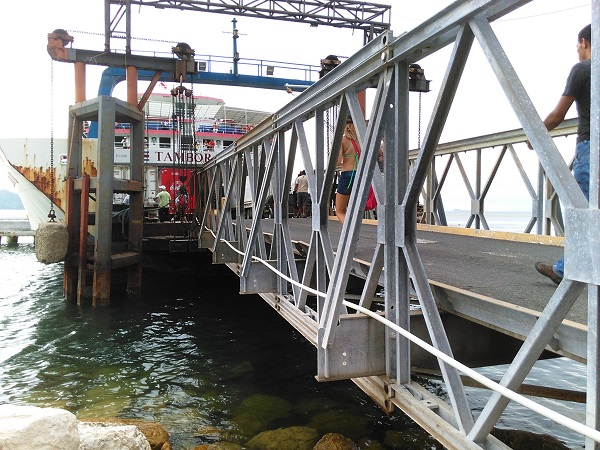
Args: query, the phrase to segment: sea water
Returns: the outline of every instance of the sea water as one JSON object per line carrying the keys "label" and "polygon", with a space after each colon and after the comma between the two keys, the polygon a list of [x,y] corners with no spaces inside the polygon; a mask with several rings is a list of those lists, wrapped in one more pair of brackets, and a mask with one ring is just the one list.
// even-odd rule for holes
{"label": "sea water", "polygon": [[[521,211],[494,211],[484,213],[485,219],[491,231],[504,231],[518,233],[524,232],[531,219],[531,212]],[[446,217],[448,226],[459,227],[465,227],[471,216],[471,212],[464,210],[451,210],[446,212]],[[475,220],[474,220],[470,227],[471,229],[475,229]],[[533,232],[535,232],[537,223],[533,227]],[[484,229],[483,224],[480,224],[480,229]]]}
{"label": "sea water", "polygon": [[[62,264],[45,265],[37,262],[31,238],[20,238],[18,245],[0,245],[0,272],[3,276],[0,298],[0,403],[62,407],[85,419],[104,417],[125,417],[160,422],[170,434],[175,450],[185,450],[201,444],[223,439],[242,443],[263,430],[294,426],[312,426],[320,433],[339,432],[357,441],[362,438],[386,443],[380,448],[431,449],[435,445],[420,428],[400,412],[387,416],[350,381],[316,382],[316,350],[258,296],[238,296],[239,278],[224,267],[204,264],[194,266],[175,257],[153,271],[144,271],[143,297],[136,302],[115,295],[114,305],[106,308],[77,307],[64,301],[62,295]],[[526,383],[584,391],[586,366],[561,358],[557,360],[538,362]],[[571,448],[583,448],[583,438],[512,402],[497,425],[502,428],[522,429],[554,435]],[[584,405],[541,399],[544,404],[580,421],[584,421]],[[475,417],[479,414],[490,394],[485,390],[465,388]],[[506,367],[479,369],[492,379],[500,379]],[[443,390],[443,384],[432,382],[428,388]]]}

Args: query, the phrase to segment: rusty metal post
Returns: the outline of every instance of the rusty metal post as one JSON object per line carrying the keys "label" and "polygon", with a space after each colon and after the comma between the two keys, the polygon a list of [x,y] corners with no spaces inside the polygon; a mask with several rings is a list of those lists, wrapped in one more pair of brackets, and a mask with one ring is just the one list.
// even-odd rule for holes
{"label": "rusty metal post", "polygon": [[357,96],[360,107],[362,111],[363,117],[368,118],[366,114],[366,90],[364,90],[357,93]]}
{"label": "rusty metal post", "polygon": [[138,107],[138,94],[137,89],[138,75],[138,71],[136,67],[132,66],[127,66],[126,71],[127,95],[127,102],[133,106]]}
{"label": "rusty metal post", "polygon": [[63,295],[66,300],[70,302],[75,300],[76,296],[76,275],[73,258],[76,244],[77,234],[77,224],[75,223],[73,206],[74,194],[74,180],[73,176],[68,176],[66,183],[66,205],[65,214],[68,236],[68,250],[64,265],[63,290]]}
{"label": "rusty metal post", "polygon": [[114,125],[116,114],[116,98],[103,96],[98,98],[99,102],[98,122],[99,126],[97,157],[97,168],[96,213],[95,229],[96,237],[94,253],[94,260],[92,306],[107,306],[110,302],[112,259],[111,260],[113,187],[114,149]]}
{"label": "rusty metal post", "polygon": [[88,224],[89,204],[90,182],[90,178],[89,174],[83,174],[82,179],[81,199],[79,237],[78,277],[77,294],[77,303],[79,306],[83,305],[85,297],[86,278],[87,266],[87,244]]}
{"label": "rusty metal post", "polygon": [[75,104],[86,100],[86,63],[78,61],[74,63],[75,77]]}
{"label": "rusty metal post", "polygon": [[[137,190],[130,193],[128,240],[128,250],[141,254],[142,252],[143,230],[143,190]],[[132,142],[130,154],[130,180],[137,182],[143,187],[144,175],[144,120],[136,122],[131,121],[132,138]],[[142,267],[141,262],[128,267],[127,292],[133,295],[138,295],[141,293],[142,281]]]}

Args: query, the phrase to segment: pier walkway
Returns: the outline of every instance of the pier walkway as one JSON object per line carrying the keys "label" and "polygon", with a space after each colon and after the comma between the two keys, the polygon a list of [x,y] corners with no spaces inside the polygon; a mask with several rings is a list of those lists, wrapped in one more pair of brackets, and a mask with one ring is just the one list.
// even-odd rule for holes
{"label": "pier walkway", "polygon": [[[201,246],[213,251],[213,262],[226,264],[240,276],[240,293],[258,294],[317,348],[317,380],[351,379],[388,412],[399,407],[446,447],[453,449],[508,449],[490,433],[511,400],[585,436],[587,450],[600,448],[599,294],[600,270],[595,263],[600,222],[597,197],[587,202],[553,140],[544,125],[490,23],[519,7],[519,0],[455,2],[418,27],[395,38],[390,32],[379,36],[204,166],[196,177],[197,203],[194,219]],[[451,164],[455,161],[464,180],[471,207],[470,224],[487,226],[484,203],[504,155],[512,155],[517,175],[503,182],[513,185],[522,180],[534,206],[528,229],[549,234],[548,223],[564,236],[566,276],[557,288],[533,269],[535,261],[552,262],[561,254],[560,241],[554,247],[524,242],[439,233],[417,227],[417,208],[422,203],[428,223],[444,224],[441,191]],[[523,130],[447,146],[439,142],[470,52],[476,39]],[[585,425],[515,394],[537,360],[550,352],[587,363],[588,382]],[[450,45],[453,49],[427,127],[416,151],[409,148],[410,92],[418,91],[424,75],[412,64]],[[335,189],[337,159],[348,118],[353,122],[361,150],[343,227],[329,219],[330,198]],[[311,219],[290,219],[287,200],[299,166],[306,172],[311,206]],[[482,411],[473,412],[465,391],[464,375],[495,391]],[[514,147],[531,141],[542,175],[536,184],[530,181]],[[417,383],[411,375],[420,370],[437,371],[444,383],[445,393],[439,397]],[[508,363],[500,384],[480,377],[473,366]],[[377,198],[377,227],[362,222],[370,188]],[[481,158],[497,147],[501,150],[487,180],[482,175]],[[475,152],[476,180],[469,180],[461,160],[465,151]],[[269,195],[274,198],[274,221],[260,219]],[[362,109],[359,93],[369,90],[371,103]],[[590,192],[598,192],[599,174],[592,174]],[[241,214],[251,197],[252,219]],[[440,164],[437,155],[446,155],[447,165]],[[561,204],[565,213],[551,215]],[[593,4],[600,15],[600,1]]]}
{"label": "pier walkway", "polygon": [[5,237],[9,243],[16,243],[19,237],[26,236],[35,236],[35,231],[32,230],[30,224],[28,220],[20,219],[2,219],[0,222],[0,239]]}
{"label": "pier walkway", "polygon": [[[561,238],[505,232],[489,232],[450,227],[418,226],[417,234],[419,250],[430,282],[439,283],[540,312],[543,310],[556,287],[551,281],[539,275],[534,267],[536,261],[552,263],[561,256],[563,250]],[[366,220],[362,227],[355,257],[357,261],[364,261],[365,267],[369,267],[377,237],[377,222]],[[310,240],[311,226],[310,219],[295,219],[289,221],[292,240],[297,241],[307,248]],[[566,317],[581,324],[587,324],[587,304],[583,292],[581,298]],[[342,225],[334,218],[328,224],[336,252]],[[272,228],[271,221],[263,220],[265,230]]]}

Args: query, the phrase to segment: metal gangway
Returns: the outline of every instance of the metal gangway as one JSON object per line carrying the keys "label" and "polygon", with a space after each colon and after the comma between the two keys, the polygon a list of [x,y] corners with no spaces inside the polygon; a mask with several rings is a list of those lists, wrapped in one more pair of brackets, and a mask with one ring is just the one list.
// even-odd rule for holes
{"label": "metal gangway", "polygon": [[[200,246],[212,250],[214,262],[226,264],[240,276],[240,293],[258,293],[317,348],[317,378],[322,381],[351,379],[388,412],[399,407],[446,447],[454,449],[509,449],[489,433],[510,401],[517,402],[585,436],[587,450],[600,448],[598,329],[600,271],[595,264],[599,224],[599,83],[592,87],[592,185],[589,206],[537,113],[490,23],[529,2],[521,0],[481,0],[468,2],[455,2],[418,27],[396,38],[390,30],[383,33],[205,166],[197,178],[199,206],[194,215]],[[435,218],[437,182],[431,163],[443,148],[438,142],[474,41],[481,46],[526,136],[535,148],[539,162],[564,207],[565,278],[550,297],[544,310],[530,323],[520,348],[498,384],[456,361],[442,317],[444,293],[430,284],[418,245],[416,209],[425,186],[428,214]],[[557,333],[573,304],[587,285],[588,323],[582,330],[584,350],[579,359],[587,363],[586,424],[579,423],[515,393],[545,348],[563,355],[572,344],[568,335]],[[453,48],[431,118],[418,151],[412,154],[409,148],[409,66],[451,44]],[[338,151],[347,116],[355,123],[362,151],[346,217],[335,253],[328,210]],[[292,237],[288,206],[288,194],[298,159],[307,174],[312,207],[310,236],[307,249],[299,249]],[[378,199],[376,240],[360,294],[348,295],[349,280],[355,271],[355,255],[363,226],[363,211],[371,185]],[[411,379],[412,344],[425,348],[438,361],[448,399],[446,403]],[[495,391],[477,418],[473,417],[461,373]],[[418,305],[430,345],[412,334],[414,299]],[[359,93],[370,88],[376,91],[367,122],[361,108]],[[594,49],[599,39],[600,1],[592,0]],[[269,194],[274,196],[274,220],[267,223],[260,217]],[[242,213],[247,190],[253,199],[251,219]],[[460,314],[478,316],[478,303],[471,303]],[[383,303],[372,301],[378,285],[383,286]],[[377,169],[377,156],[383,141],[383,171]],[[593,61],[592,80],[600,76],[599,62]],[[480,201],[485,194],[480,192],[472,198]]]}

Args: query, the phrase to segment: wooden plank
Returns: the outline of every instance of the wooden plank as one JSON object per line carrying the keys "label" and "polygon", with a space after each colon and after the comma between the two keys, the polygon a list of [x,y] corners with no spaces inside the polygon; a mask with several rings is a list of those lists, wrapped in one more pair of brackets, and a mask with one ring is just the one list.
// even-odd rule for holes
{"label": "wooden plank", "polygon": [[111,255],[111,269],[117,269],[134,265],[141,263],[141,254],[137,252],[128,251]]}

